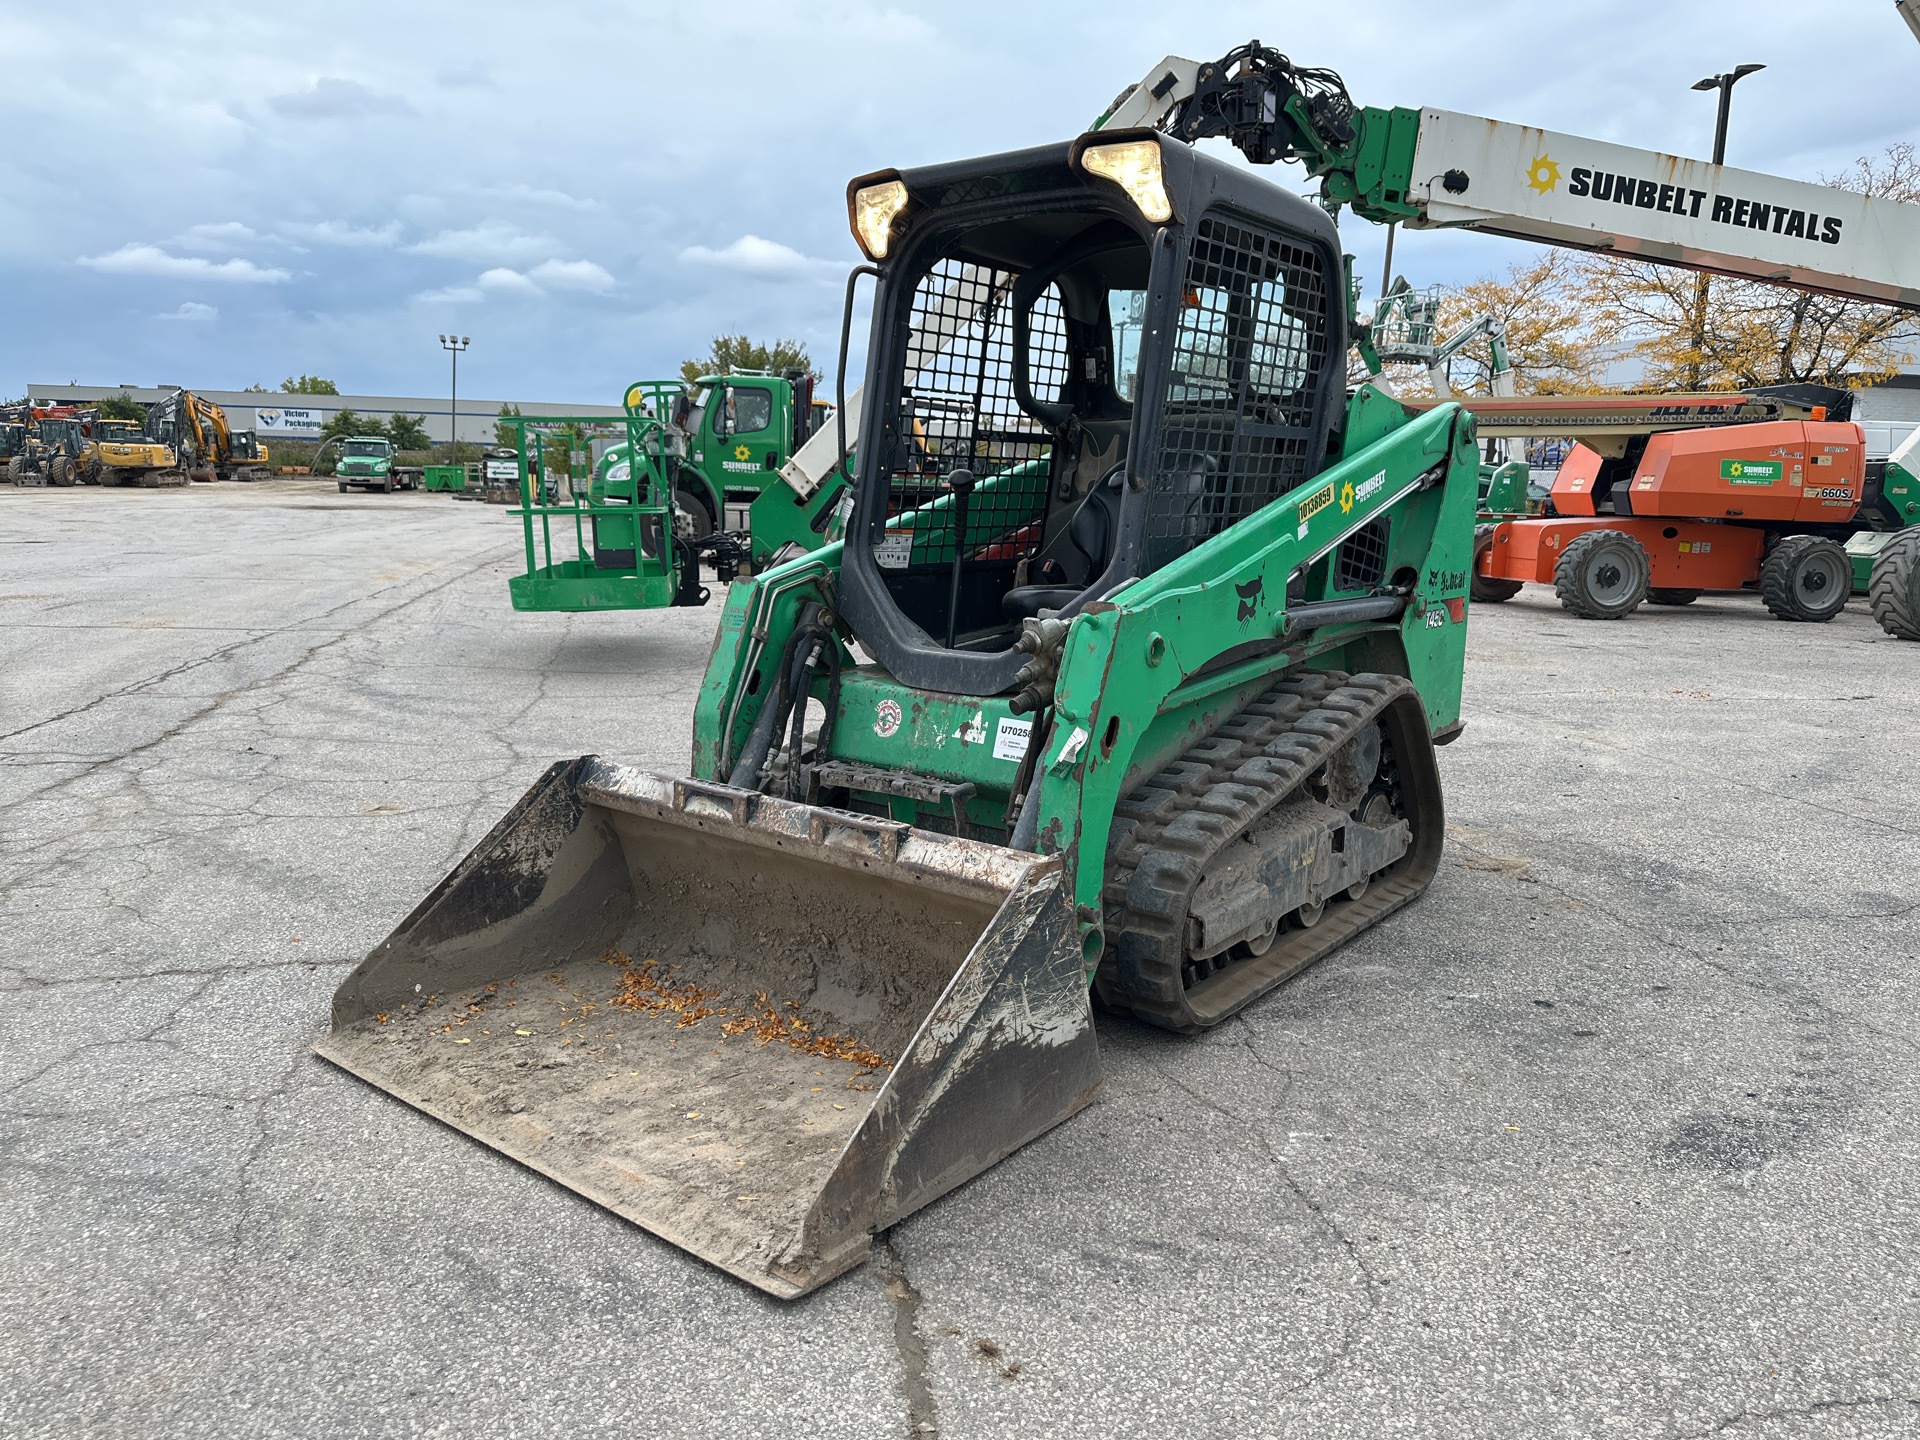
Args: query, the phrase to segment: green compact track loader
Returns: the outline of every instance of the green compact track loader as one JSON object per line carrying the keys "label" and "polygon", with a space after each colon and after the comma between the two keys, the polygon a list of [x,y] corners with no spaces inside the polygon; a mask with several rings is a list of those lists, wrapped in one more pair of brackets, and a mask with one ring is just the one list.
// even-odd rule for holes
{"label": "green compact track loader", "polygon": [[[591,755],[558,763],[339,988],[323,1056],[775,1296],[796,1296],[859,1263],[874,1236],[1088,1105],[1101,1083],[1092,1000],[1179,1032],[1204,1032],[1424,892],[1444,843],[1436,746],[1457,734],[1479,460],[1471,417],[1452,404],[1415,414],[1372,385],[1347,390],[1348,292],[1336,228],[1315,205],[1170,137],[1139,131],[858,179],[848,192],[854,230],[875,286],[863,405],[839,453],[856,455],[845,538],[731,586],[696,707],[691,776],[656,775]],[[1114,363],[1120,317],[1132,316],[1126,367]]]}

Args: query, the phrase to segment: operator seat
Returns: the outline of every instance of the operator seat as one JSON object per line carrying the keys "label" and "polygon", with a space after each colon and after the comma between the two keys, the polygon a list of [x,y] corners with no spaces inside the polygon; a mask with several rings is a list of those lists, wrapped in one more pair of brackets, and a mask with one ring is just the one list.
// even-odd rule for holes
{"label": "operator seat", "polygon": [[[1037,617],[1041,610],[1061,610],[1076,601],[1106,572],[1119,544],[1125,466],[1123,462],[1112,467],[1087,493],[1063,533],[1040,559],[1040,568],[1066,572],[1075,555],[1061,552],[1058,539],[1070,541],[1070,550],[1086,560],[1082,583],[1031,584],[1012,588],[1002,598],[1003,614],[1012,621]],[[1138,555],[1145,563],[1135,573],[1145,573],[1175,558],[1210,535],[1209,513],[1220,509],[1218,458],[1209,452],[1188,455],[1188,468],[1161,493],[1148,498],[1160,536],[1148,540]]]}
{"label": "operator seat", "polygon": [[[1118,536],[1121,496],[1124,485],[1124,465],[1114,465],[1093,485],[1077,507],[1064,532],[1049,549],[1057,553],[1040,557],[1039,569],[1064,573],[1075,552],[1084,560],[1084,574],[1089,582],[1105,572]],[[1069,604],[1083,592],[1087,584],[1058,583],[1021,585],[1006,592],[1001,601],[1004,616],[1014,621],[1036,617],[1041,610],[1057,610]],[[1069,542],[1064,550],[1058,540]]]}

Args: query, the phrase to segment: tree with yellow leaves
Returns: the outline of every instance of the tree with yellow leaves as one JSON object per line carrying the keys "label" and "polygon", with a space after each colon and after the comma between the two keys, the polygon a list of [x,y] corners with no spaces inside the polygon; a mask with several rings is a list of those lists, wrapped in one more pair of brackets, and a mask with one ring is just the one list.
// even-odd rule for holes
{"label": "tree with yellow leaves", "polygon": [[[1626,340],[1645,367],[1644,389],[1728,390],[1794,382],[1846,386],[1882,380],[1912,360],[1920,326],[1912,314],[1880,305],[1807,292],[1764,282],[1699,275],[1641,261],[1595,255],[1579,259],[1576,298],[1597,331]],[[1862,157],[1838,176],[1821,176],[1822,183],[1844,190],[1908,202],[1920,201],[1920,155],[1912,144],[1899,143],[1879,157]]]}
{"label": "tree with yellow leaves", "polygon": [[[1602,348],[1595,343],[1580,305],[1577,261],[1562,250],[1548,249],[1533,261],[1512,265],[1504,277],[1490,276],[1461,286],[1442,288],[1434,338],[1444,341],[1481,316],[1491,316],[1504,323],[1506,348],[1519,393],[1575,393],[1596,390],[1603,365]],[[1491,348],[1478,340],[1455,354],[1446,364],[1450,388],[1461,394],[1491,394],[1493,367]],[[1410,395],[1432,393],[1427,368],[1418,364],[1396,363],[1387,365],[1384,377],[1396,393]]]}

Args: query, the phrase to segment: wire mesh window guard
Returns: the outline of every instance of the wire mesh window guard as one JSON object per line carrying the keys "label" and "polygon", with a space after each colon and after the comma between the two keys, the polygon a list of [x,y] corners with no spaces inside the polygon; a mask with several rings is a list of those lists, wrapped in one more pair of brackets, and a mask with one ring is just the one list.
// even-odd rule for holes
{"label": "wire mesh window guard", "polygon": [[[947,258],[937,261],[916,287],[909,323],[916,338],[906,357],[899,404],[888,430],[889,519],[948,496],[944,478],[958,467],[971,471],[977,481],[1006,476],[997,485],[975,488],[969,499],[964,543],[967,560],[1016,561],[1031,557],[1042,541],[1042,517],[1053,450],[1052,435],[1017,404],[1014,380],[1013,287],[1019,276],[1008,270]],[[1041,401],[1057,401],[1067,377],[1068,353],[1064,315],[1057,289],[1050,285],[1034,300],[1029,321],[1027,380],[1031,394]],[[900,529],[874,543],[881,567],[896,570],[952,565],[955,540],[953,527],[945,521],[917,523],[909,548]]]}
{"label": "wire mesh window guard", "polygon": [[1380,584],[1384,578],[1388,551],[1388,518],[1382,517],[1369,523],[1342,542],[1335,553],[1334,562],[1333,589],[1338,591],[1368,589]]}
{"label": "wire mesh window guard", "polygon": [[1167,389],[1161,456],[1147,514],[1148,569],[1152,569],[1258,510],[1306,479],[1312,455],[1318,382],[1327,359],[1329,287],[1321,254],[1307,245],[1236,219],[1213,215],[1200,220],[1191,243]]}

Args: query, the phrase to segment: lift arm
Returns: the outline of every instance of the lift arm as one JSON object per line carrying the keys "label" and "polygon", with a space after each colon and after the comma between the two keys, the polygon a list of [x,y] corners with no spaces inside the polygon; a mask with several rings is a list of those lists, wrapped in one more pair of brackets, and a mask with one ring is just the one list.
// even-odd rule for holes
{"label": "lift arm", "polygon": [[[1467,229],[1759,280],[1920,310],[1920,206],[1441,109],[1356,107],[1337,73],[1300,66],[1256,40],[1209,64],[1168,57],[1120,96],[1094,129],[1154,128],[1188,141],[1225,136],[1255,164],[1297,160],[1323,183],[1323,201],[1332,211],[1346,205],[1367,220],[1424,228]],[[1912,24],[1914,0],[1900,7]]]}

